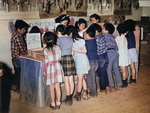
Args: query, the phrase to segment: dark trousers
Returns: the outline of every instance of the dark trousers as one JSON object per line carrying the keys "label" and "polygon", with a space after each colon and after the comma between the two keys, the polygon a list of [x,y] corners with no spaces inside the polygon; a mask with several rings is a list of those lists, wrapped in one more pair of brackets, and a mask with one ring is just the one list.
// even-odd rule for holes
{"label": "dark trousers", "polygon": [[101,90],[105,90],[107,86],[108,88],[109,84],[107,73],[108,60],[107,53],[103,53],[105,54],[98,55],[98,64],[97,75],[99,78],[100,91]]}
{"label": "dark trousers", "polygon": [[20,87],[20,75],[21,71],[20,64],[20,60],[19,59],[17,60],[12,59],[12,61],[14,68],[14,72],[12,84],[17,85],[17,88],[19,91]]}

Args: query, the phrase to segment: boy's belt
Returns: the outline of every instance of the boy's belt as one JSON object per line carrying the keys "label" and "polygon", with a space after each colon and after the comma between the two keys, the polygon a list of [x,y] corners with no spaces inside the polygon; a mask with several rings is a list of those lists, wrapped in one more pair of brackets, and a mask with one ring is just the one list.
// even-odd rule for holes
{"label": "boy's belt", "polygon": [[116,50],[113,48],[109,48],[106,50]]}

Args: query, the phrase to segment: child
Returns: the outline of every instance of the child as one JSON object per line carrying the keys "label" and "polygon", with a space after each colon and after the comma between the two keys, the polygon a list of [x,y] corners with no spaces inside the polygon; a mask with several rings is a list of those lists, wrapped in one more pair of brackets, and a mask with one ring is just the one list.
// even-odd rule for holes
{"label": "child", "polygon": [[56,22],[55,27],[55,31],[57,27],[59,24],[66,26],[69,26],[67,25],[71,22],[70,21],[69,15],[63,14],[61,15],[55,19],[55,24]]}
{"label": "child", "polygon": [[94,39],[95,35],[95,29],[94,31],[93,27],[89,27],[86,31],[85,35],[86,39],[85,41],[86,43],[87,53],[86,53],[89,60],[90,65],[90,69],[86,79],[88,88],[89,88],[90,94],[93,98],[94,97],[97,96],[96,83],[96,71],[98,67],[97,54],[97,49],[96,40]]}
{"label": "child", "polygon": [[101,23],[100,20],[100,16],[96,14],[94,14],[90,16],[90,20],[92,24],[95,23],[100,25],[103,30],[103,24],[105,23]]}
{"label": "child", "polygon": [[66,31],[65,29],[67,28],[63,25],[58,25],[57,29],[56,27],[56,32],[58,37],[57,41],[57,45],[60,47],[61,51],[61,58],[60,62],[63,68],[65,79],[65,85],[66,95],[66,99],[62,102],[66,104],[66,105],[70,105],[68,106],[72,105],[73,101],[72,103],[72,99],[74,88],[73,75],[77,74],[76,73],[75,64],[74,60],[72,56],[72,51],[73,41],[71,37],[69,35],[71,34],[67,32]]}
{"label": "child", "polygon": [[15,33],[12,34],[11,41],[11,51],[12,61],[14,68],[15,74],[14,72],[13,80],[14,78],[13,83],[13,84],[17,86],[15,89],[12,90],[17,91],[19,92],[20,88],[20,70],[21,72],[20,65],[20,61],[19,56],[27,54],[27,49],[26,44],[22,36],[26,31],[26,29],[30,26],[27,23],[22,20],[16,20],[15,25],[16,30]]}
{"label": "child", "polygon": [[100,16],[96,14],[92,14],[90,17],[91,24],[92,23],[100,23]]}
{"label": "child", "polygon": [[96,25],[95,23],[90,26],[94,29],[95,29],[96,33],[95,39],[96,39],[97,48],[98,62],[97,76],[99,77],[99,81],[100,91],[101,94],[108,94],[110,93],[109,88],[109,84],[107,74],[108,59],[107,54],[107,46],[104,36],[101,32],[101,28],[97,23]]}
{"label": "child", "polygon": [[125,27],[127,31],[126,38],[127,38],[128,46],[129,54],[131,61],[130,67],[132,72],[132,76],[129,82],[131,84],[136,84],[136,75],[135,66],[135,62],[138,62],[138,55],[136,49],[136,45],[134,32],[133,32],[135,29],[135,22],[133,20],[129,19],[130,20],[126,20],[124,23]]}
{"label": "child", "polygon": [[[46,46],[43,50],[43,63],[45,63],[47,67],[46,67],[47,69],[45,70],[47,70],[45,74],[46,74],[47,82],[46,80],[46,85],[50,85],[50,89],[51,103],[49,107],[53,109],[53,110],[61,108],[60,107],[61,92],[60,87],[60,82],[63,82],[64,81],[64,77],[63,70],[59,62],[59,61],[61,57],[61,52],[59,47],[53,44],[54,38],[54,34],[51,32],[46,32],[44,35],[44,42],[46,45]],[[56,96],[56,105],[55,102],[55,94]],[[56,95],[55,93],[56,90]]]}
{"label": "child", "polygon": [[[80,33],[80,37],[79,35],[77,31],[83,30],[85,28],[86,22],[85,20],[82,24],[82,22],[78,24],[78,26],[76,30],[73,30],[77,32],[73,32],[72,35],[73,41],[74,41],[72,49],[75,62],[77,77],[78,81],[77,88],[77,92],[75,96],[74,97],[77,101],[81,101],[81,92],[83,86],[83,99],[87,100],[89,98],[88,95],[87,86],[84,76],[86,73],[87,75],[90,68],[89,61],[86,54],[87,51],[85,45],[85,41]],[[85,25],[83,26],[85,27],[81,27],[81,24]],[[75,36],[74,34],[77,33],[78,35]]]}
{"label": "child", "polygon": [[[115,92],[116,90],[117,88],[117,90],[121,91],[122,89],[122,80],[121,75],[120,73],[118,63],[119,65],[118,60],[118,58],[119,56],[117,52],[118,50],[117,43],[116,45],[115,39],[112,34],[113,33],[115,28],[114,27],[111,23],[105,23],[104,26],[103,33],[107,46],[107,54],[109,63],[108,64],[107,73],[109,82],[110,90],[111,92]],[[114,73],[116,84],[117,87],[115,89],[115,86],[113,78],[113,75]],[[113,72],[113,74],[111,73]]]}
{"label": "child", "polygon": [[77,32],[78,32],[81,37],[84,37],[84,34],[82,34],[86,31],[87,25],[86,19],[85,21],[83,18],[80,18],[79,20],[75,22],[75,28]]}
{"label": "child", "polygon": [[127,66],[131,64],[131,60],[130,59],[128,50],[127,45],[127,41],[125,35],[125,29],[124,24],[119,24],[117,27],[118,33],[119,31],[119,36],[115,37],[117,38],[115,39],[118,47],[119,59],[119,65],[121,68],[123,83],[123,87],[127,87],[128,86],[127,81],[127,70],[126,72]]}

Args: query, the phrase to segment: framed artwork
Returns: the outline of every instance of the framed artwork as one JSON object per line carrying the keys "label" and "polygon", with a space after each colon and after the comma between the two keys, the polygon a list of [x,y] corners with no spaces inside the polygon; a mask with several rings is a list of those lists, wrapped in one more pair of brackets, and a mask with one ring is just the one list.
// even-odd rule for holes
{"label": "framed artwork", "polygon": [[39,33],[27,33],[26,37],[27,39],[27,49],[29,50],[39,48],[41,47],[41,34]]}

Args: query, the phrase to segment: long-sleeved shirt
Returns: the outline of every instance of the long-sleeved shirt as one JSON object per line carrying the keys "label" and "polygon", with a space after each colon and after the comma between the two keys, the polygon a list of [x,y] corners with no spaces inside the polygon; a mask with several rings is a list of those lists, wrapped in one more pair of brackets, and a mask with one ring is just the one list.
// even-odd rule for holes
{"label": "long-sleeved shirt", "polygon": [[99,55],[107,52],[107,48],[108,50],[105,38],[103,34],[100,34],[96,36],[95,37],[97,45],[97,55]]}
{"label": "long-sleeved shirt", "polygon": [[26,44],[25,43],[22,36],[20,36],[22,35],[18,33],[14,33],[11,38],[11,55],[13,59],[19,59],[19,56],[27,54]]}
{"label": "long-sleeved shirt", "polygon": [[105,38],[108,50],[110,49],[114,49],[114,50],[118,51],[118,49],[114,36],[108,33],[103,33],[104,38]]}

